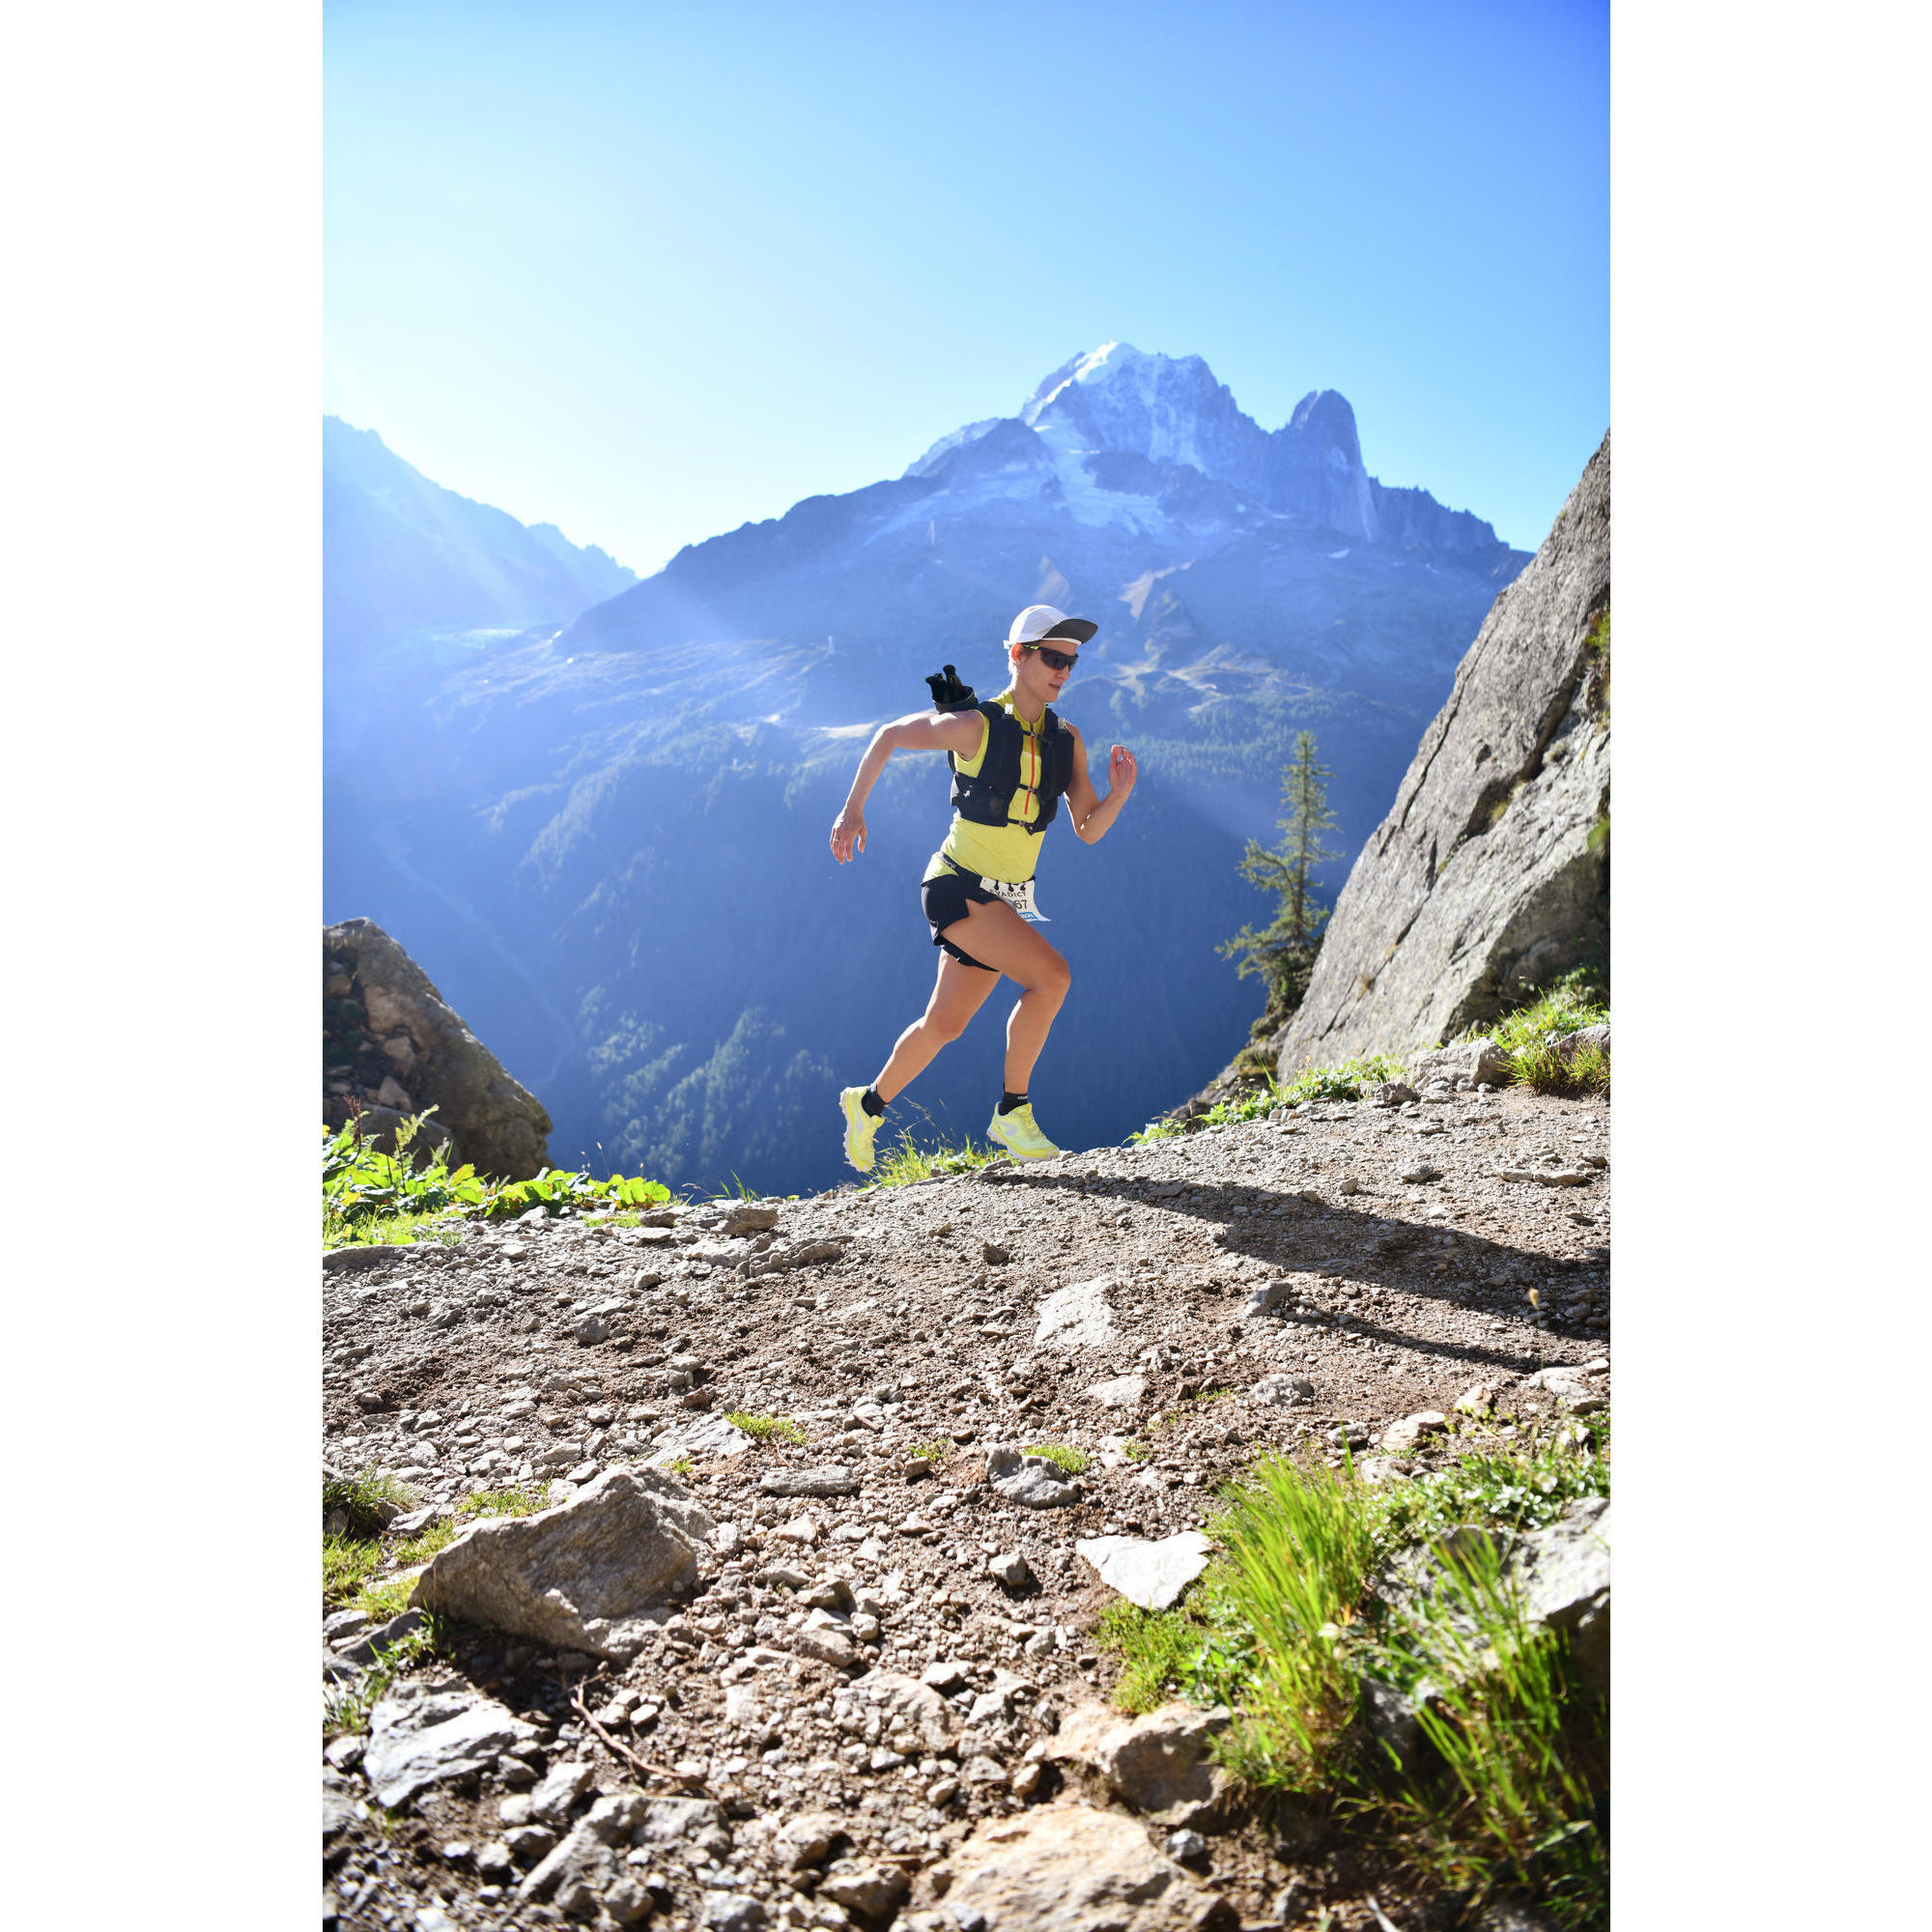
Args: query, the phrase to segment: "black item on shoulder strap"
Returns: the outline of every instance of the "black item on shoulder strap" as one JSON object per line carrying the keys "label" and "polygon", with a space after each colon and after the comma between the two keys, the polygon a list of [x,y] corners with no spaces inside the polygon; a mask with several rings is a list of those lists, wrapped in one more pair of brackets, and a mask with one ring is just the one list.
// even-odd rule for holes
{"label": "black item on shoulder strap", "polygon": [[952,711],[974,708],[978,702],[973,688],[960,682],[953,666],[948,664],[943,667],[942,672],[927,675],[925,680],[931,692],[933,708],[939,711]]}

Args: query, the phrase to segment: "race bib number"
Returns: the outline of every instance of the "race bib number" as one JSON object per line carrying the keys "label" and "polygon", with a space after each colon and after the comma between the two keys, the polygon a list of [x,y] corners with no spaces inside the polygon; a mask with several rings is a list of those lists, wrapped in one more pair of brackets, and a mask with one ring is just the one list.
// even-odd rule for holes
{"label": "race bib number", "polygon": [[1018,884],[982,878],[980,882],[983,888],[1013,908],[1028,923],[1047,923],[1047,918],[1036,905],[1034,896],[1035,881],[1029,880]]}

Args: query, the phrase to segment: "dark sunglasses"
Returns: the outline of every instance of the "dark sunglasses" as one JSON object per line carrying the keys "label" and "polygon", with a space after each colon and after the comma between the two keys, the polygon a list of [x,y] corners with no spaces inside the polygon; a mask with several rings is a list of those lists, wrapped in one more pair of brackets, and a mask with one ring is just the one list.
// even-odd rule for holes
{"label": "dark sunglasses", "polygon": [[1069,654],[1051,647],[1039,644],[1027,644],[1023,648],[1037,652],[1043,664],[1057,671],[1072,671],[1077,662],[1077,654]]}

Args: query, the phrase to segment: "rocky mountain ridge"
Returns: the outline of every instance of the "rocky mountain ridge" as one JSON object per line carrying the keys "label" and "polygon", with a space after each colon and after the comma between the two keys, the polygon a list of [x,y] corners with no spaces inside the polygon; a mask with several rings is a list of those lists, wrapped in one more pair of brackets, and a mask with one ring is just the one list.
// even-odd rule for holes
{"label": "rocky mountain ridge", "polygon": [[[1607,1106],[1477,1084],[1475,1062],[1418,1069],[1420,1097],[1309,1106],[1272,1120],[886,1190],[690,1203],[625,1227],[562,1218],[466,1231],[456,1246],[338,1250],[325,1258],[325,1455],[337,1468],[380,1467],[418,1487],[416,1532],[476,1489],[554,1478],[553,1506],[537,1517],[477,1525],[420,1573],[414,1600],[460,1620],[454,1654],[390,1685],[369,1723],[325,1752],[325,1861],[339,1928],[657,1923],[718,1932],[1170,1927],[1372,1926],[1367,1891],[1408,1922],[1402,1893],[1360,1862],[1344,1829],[1248,1808],[1206,1753],[1222,1716],[1175,1706],[1130,1722],[1105,1707],[1114,1668],[1093,1642],[1094,1618],[1119,1594],[1165,1604],[1200,1571],[1212,1490],[1259,1452],[1298,1445],[1396,1483],[1449,1454],[1445,1416],[1587,1416],[1607,1399]],[[325,1678],[348,1688],[420,1617],[414,1608],[379,1629],[357,1611],[325,1615]],[[1608,1629],[1599,1568],[1548,1610]],[[756,1437],[729,1414],[785,1421]]]}
{"label": "rocky mountain ridge", "polygon": [[574,546],[554,525],[525,526],[507,513],[437,485],[389,450],[376,432],[324,417],[324,625],[338,646],[400,638],[417,630],[522,629],[544,622],[558,624],[638,582],[636,574],[596,546]]}

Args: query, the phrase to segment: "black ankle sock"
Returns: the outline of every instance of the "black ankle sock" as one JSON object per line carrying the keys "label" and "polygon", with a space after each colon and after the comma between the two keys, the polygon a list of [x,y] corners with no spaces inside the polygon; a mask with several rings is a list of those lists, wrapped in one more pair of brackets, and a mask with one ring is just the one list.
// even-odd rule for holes
{"label": "black ankle sock", "polygon": [[997,1110],[999,1114],[1004,1115],[1011,1113],[1020,1106],[1026,1104],[1028,1096],[1024,1092],[1017,1094],[1009,1091],[1004,1092]]}
{"label": "black ankle sock", "polygon": [[868,1087],[862,1096],[862,1108],[869,1117],[882,1117],[886,1110],[886,1104],[877,1093],[875,1088]]}

